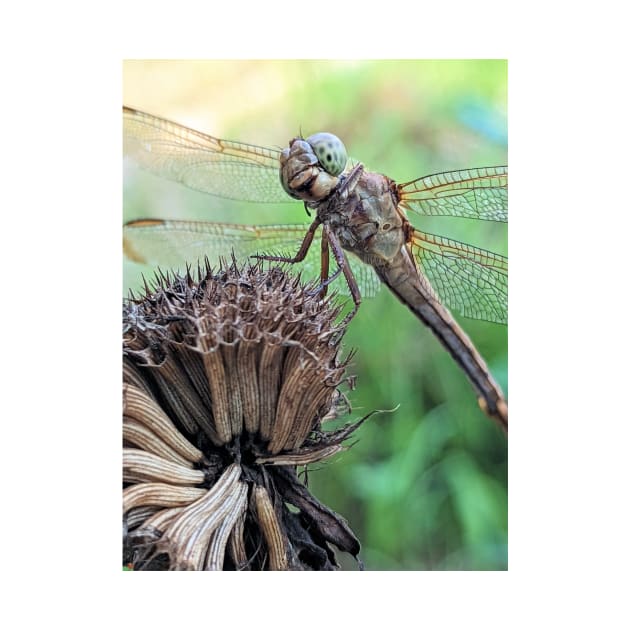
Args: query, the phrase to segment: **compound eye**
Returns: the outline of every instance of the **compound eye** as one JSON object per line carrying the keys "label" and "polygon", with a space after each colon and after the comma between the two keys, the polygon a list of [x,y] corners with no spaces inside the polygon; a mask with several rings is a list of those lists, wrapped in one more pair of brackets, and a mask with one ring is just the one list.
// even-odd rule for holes
{"label": "compound eye", "polygon": [[313,149],[322,167],[331,175],[336,176],[342,173],[345,168],[348,157],[345,147],[340,139],[336,136],[327,132],[319,132],[308,137],[306,141]]}

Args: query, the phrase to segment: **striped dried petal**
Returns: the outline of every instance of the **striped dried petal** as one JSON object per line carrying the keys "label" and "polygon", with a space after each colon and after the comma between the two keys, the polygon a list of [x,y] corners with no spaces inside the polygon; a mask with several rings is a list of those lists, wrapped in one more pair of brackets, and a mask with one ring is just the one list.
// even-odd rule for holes
{"label": "striped dried petal", "polygon": [[205,570],[222,570],[224,562],[225,550],[232,531],[238,521],[245,512],[247,505],[247,500],[248,488],[247,484],[239,482],[237,491],[233,495],[232,504],[221,524],[214,533],[209,547],[205,565]]}
{"label": "striped dried petal", "polygon": [[144,506],[130,510],[126,516],[126,525],[129,530],[133,529],[142,523],[143,523],[152,517],[160,508],[153,506]]}
{"label": "striped dried petal", "polygon": [[228,551],[232,562],[236,570],[245,570],[248,566],[247,554],[244,540],[245,526],[245,517],[246,511],[244,510],[237,519],[230,534],[228,544]]}
{"label": "striped dried petal", "polygon": [[185,486],[175,486],[164,483],[138,483],[123,490],[123,514],[125,514],[134,507],[145,506],[175,507],[187,505],[206,494],[206,490],[202,488],[189,487]]}
{"label": "striped dried petal", "polygon": [[123,422],[123,440],[139,448],[185,467],[192,468],[192,462],[188,461],[148,428],[144,425],[133,420],[127,420]]}
{"label": "striped dried petal", "polygon": [[125,416],[133,419],[146,426],[188,461],[197,462],[202,459],[203,453],[191,444],[184,437],[153,399],[139,389],[131,385],[123,385],[123,412]]}
{"label": "striped dried petal", "polygon": [[181,512],[183,508],[179,507],[177,508],[170,508],[159,510],[146,520],[129,535],[129,542],[133,545],[145,545],[158,542],[169,523]]}
{"label": "striped dried petal", "polygon": [[167,552],[172,559],[174,567],[179,570],[202,570],[209,542],[213,533],[233,510],[239,501],[241,484],[237,482],[242,470],[233,463],[224,473],[221,478],[204,497],[183,511],[168,527],[158,545],[159,549]]}
{"label": "striped dried petal", "polygon": [[260,376],[260,435],[263,441],[269,441],[272,437],[272,429],[276,413],[278,393],[281,376],[281,372],[279,367],[286,350],[280,344],[266,345],[263,348],[260,360],[259,372]]}
{"label": "striped dried petal", "polygon": [[179,485],[192,485],[204,483],[205,475],[202,470],[196,470],[180,465],[151,453],[139,449],[123,448],[123,480],[127,475],[143,481],[159,481]]}
{"label": "striped dried petal", "polygon": [[163,532],[167,527],[181,512],[185,508],[179,507],[175,507],[161,510],[150,517],[144,524],[145,527],[155,529],[156,531]]}
{"label": "striped dried petal", "polygon": [[267,545],[269,556],[269,566],[270,570],[288,570],[288,553],[281,527],[267,491],[263,486],[255,485],[253,493],[254,502],[259,524]]}
{"label": "striped dried petal", "polygon": [[228,443],[232,437],[232,428],[229,415],[230,410],[227,379],[222,357],[220,353],[216,351],[206,351],[203,355],[203,361],[212,396],[214,422],[219,445]]}
{"label": "striped dried petal", "polygon": [[228,403],[229,411],[228,415],[230,420],[231,430],[231,435],[236,436],[241,434],[243,430],[243,405],[241,393],[241,389],[237,363],[237,349],[233,344],[229,344],[222,347],[221,351],[225,368],[226,382],[229,390]]}
{"label": "striped dried petal", "polygon": [[258,360],[260,352],[260,344],[243,339],[238,347],[238,356],[237,360],[238,380],[242,398],[244,423],[246,431],[254,435],[258,433],[260,428],[260,397],[258,385],[259,374],[258,373]]}
{"label": "striped dried petal", "polygon": [[220,478],[209,491],[203,491],[203,495],[197,500],[186,508],[171,526],[168,531],[168,536],[174,539],[184,538],[186,533],[187,528],[195,529],[193,523],[201,517],[205,517],[212,514],[231,491],[236,484],[241,474],[241,468],[236,464],[231,464],[223,473]]}
{"label": "striped dried petal", "polygon": [[301,466],[314,463],[329,458],[346,449],[343,445],[337,444],[333,444],[317,449],[310,449],[305,452],[283,454],[267,457],[259,457],[255,460],[257,464],[264,464],[276,466]]}

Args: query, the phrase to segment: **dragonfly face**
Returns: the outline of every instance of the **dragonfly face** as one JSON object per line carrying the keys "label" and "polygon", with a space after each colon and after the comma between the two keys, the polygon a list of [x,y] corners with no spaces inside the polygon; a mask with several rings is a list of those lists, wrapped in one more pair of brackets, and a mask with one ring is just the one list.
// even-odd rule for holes
{"label": "dragonfly face", "polygon": [[280,156],[280,180],[283,188],[291,197],[308,202],[320,202],[331,194],[335,189],[339,182],[338,176],[344,171],[347,161],[347,153],[341,140],[332,134],[321,132],[311,136],[305,140],[296,137],[292,140],[289,147],[283,150]]}
{"label": "dragonfly face", "polygon": [[[260,253],[285,252],[284,256],[269,256],[274,260],[300,262],[311,276],[320,275],[323,288],[328,282],[328,256],[330,250],[357,306],[363,296],[373,294],[381,281],[432,330],[464,370],[482,398],[487,411],[507,427],[507,406],[482,359],[444,306],[458,310],[464,316],[501,323],[507,323],[507,259],[495,253],[417,230],[408,220],[407,212],[423,215],[460,217],[507,222],[507,166],[477,168],[430,175],[399,185],[385,175],[365,171],[361,163],[344,170],[346,155],[342,142],[330,134],[316,134],[304,140],[296,137],[284,151],[218,139],[136,110],[123,107],[125,150],[138,164],[156,174],[214,195],[248,201],[281,202],[298,199],[318,213],[308,232],[301,225],[257,226],[178,221],[137,221],[124,226],[125,252],[135,260],[168,265],[233,254],[238,258]],[[356,255],[365,264],[351,265],[345,252]]]}

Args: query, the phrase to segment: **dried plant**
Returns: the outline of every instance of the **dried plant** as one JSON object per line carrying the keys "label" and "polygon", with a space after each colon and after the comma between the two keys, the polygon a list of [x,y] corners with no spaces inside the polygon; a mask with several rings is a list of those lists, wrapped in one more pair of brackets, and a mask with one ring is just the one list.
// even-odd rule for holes
{"label": "dried plant", "polygon": [[340,347],[345,328],[336,324],[340,309],[332,300],[321,300],[315,291],[276,268],[265,272],[260,265],[228,268],[213,274],[207,264],[195,280],[191,275],[160,275],[142,297],[129,299],[124,305],[123,361],[123,493],[124,561],[141,570],[219,570],[223,569],[324,570],[339,568],[331,544],[357,557],[361,545],[344,519],[320,503],[299,479],[297,467],[322,460],[344,449],[344,442],[363,420],[327,432],[321,425],[349,409],[339,386],[353,383],[344,375],[349,358],[340,360]]}

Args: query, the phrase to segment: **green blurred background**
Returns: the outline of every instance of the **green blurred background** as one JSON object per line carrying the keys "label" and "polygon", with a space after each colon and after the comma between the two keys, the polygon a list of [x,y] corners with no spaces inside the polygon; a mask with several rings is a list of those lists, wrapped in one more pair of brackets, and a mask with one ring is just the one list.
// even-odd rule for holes
{"label": "green blurred background", "polygon": [[[349,394],[355,419],[372,410],[397,408],[396,412],[376,415],[360,428],[356,445],[329,463],[314,467],[308,478],[318,499],[345,516],[362,543],[362,558],[368,570],[507,570],[507,440],[479,410],[473,390],[455,363],[431,334],[385,289],[375,299],[364,301],[345,338],[346,350],[358,349],[349,371],[357,376],[357,389]],[[283,148],[293,136],[325,130],[340,136],[352,157],[400,182],[443,170],[507,164],[507,62],[503,60],[380,61],[124,61],[123,65],[123,104],[171,119],[214,136]],[[307,218],[300,204],[256,205],[217,199],[157,178],[126,164],[124,171],[124,221],[139,218],[179,218],[261,224],[306,222]],[[486,222],[411,216],[418,228],[507,254],[507,227]],[[507,327],[465,319],[456,315],[507,395]],[[124,261],[124,291],[140,286],[140,274],[148,269]],[[345,569],[357,568],[351,557],[341,557]]]}

